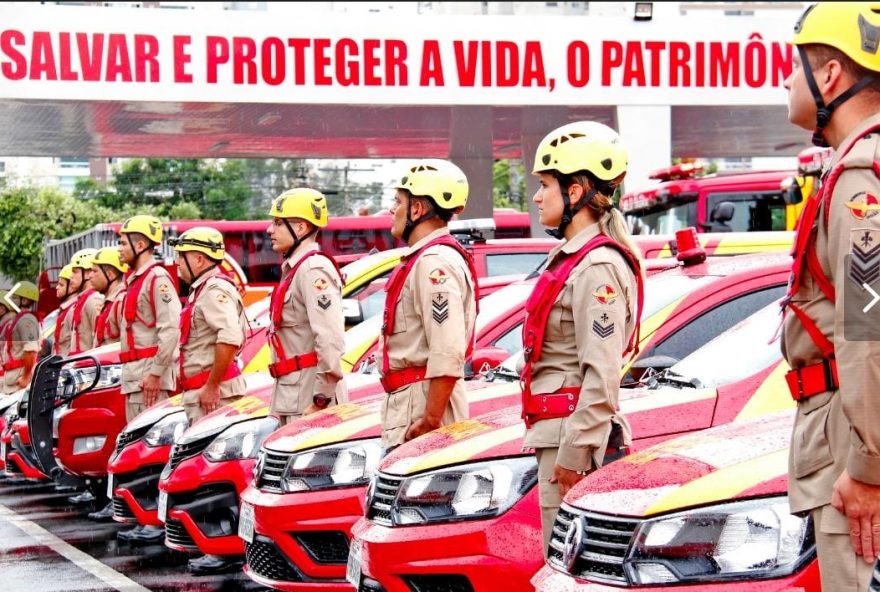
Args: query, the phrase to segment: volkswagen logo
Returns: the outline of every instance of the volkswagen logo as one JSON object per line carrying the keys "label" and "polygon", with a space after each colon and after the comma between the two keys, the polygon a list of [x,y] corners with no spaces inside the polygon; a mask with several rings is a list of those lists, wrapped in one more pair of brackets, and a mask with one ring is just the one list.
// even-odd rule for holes
{"label": "volkswagen logo", "polygon": [[576,561],[581,552],[583,544],[583,528],[582,519],[577,516],[573,516],[565,536],[563,550],[562,562],[567,572],[572,573]]}

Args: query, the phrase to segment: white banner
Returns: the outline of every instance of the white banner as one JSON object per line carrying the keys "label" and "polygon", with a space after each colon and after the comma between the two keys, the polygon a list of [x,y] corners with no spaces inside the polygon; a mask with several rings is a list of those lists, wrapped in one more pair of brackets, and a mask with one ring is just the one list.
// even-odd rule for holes
{"label": "white banner", "polygon": [[752,105],[785,104],[782,82],[791,69],[791,48],[788,44],[795,18],[691,15],[641,22],[619,17],[422,16],[405,18],[376,15],[319,14],[287,21],[270,12],[144,9],[23,5],[0,4],[0,98],[144,101],[308,103],[337,104],[586,105]]}

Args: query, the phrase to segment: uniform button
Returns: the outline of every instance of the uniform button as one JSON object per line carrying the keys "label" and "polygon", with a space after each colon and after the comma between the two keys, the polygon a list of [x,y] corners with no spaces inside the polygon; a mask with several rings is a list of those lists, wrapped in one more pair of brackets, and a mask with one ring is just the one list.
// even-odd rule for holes
{"label": "uniform button", "polygon": [[573,394],[569,394],[568,397],[568,398],[570,401],[574,399],[574,398]]}
{"label": "uniform button", "polygon": [[570,411],[570,412],[574,410],[574,406],[569,406],[568,410]]}

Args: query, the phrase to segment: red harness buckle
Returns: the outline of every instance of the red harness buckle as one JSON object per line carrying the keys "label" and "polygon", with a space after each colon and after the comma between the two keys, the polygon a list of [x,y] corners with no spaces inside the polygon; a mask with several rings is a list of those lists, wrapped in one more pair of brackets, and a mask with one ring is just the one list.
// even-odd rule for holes
{"label": "red harness buckle", "polygon": [[792,398],[797,402],[825,392],[833,391],[839,388],[836,360],[826,358],[821,362],[801,367],[787,372],[785,376]]}
{"label": "red harness buckle", "polygon": [[318,362],[317,352],[314,351],[303,354],[290,357],[269,365],[268,369],[270,374],[274,379],[306,368],[317,366]]}
{"label": "red harness buckle", "polygon": [[564,387],[553,393],[537,394],[532,393],[525,399],[523,412],[524,418],[529,426],[540,420],[566,417],[573,413],[578,404],[581,387]]}
{"label": "red harness buckle", "polygon": [[391,371],[381,377],[380,381],[386,393],[392,393],[408,385],[425,380],[425,376],[427,371],[427,367],[410,367]]}
{"label": "red harness buckle", "polygon": [[127,363],[155,356],[158,351],[158,346],[152,346],[150,347],[134,349],[120,352],[120,361],[123,363]]}

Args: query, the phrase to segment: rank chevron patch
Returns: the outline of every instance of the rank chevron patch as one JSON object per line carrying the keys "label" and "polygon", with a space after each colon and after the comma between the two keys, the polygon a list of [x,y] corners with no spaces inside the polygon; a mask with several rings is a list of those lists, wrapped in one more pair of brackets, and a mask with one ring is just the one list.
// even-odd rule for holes
{"label": "rank chevron patch", "polygon": [[880,278],[880,230],[866,229],[851,229],[851,251],[849,277],[858,286],[865,284],[871,285]]}
{"label": "rank chevron patch", "polygon": [[432,314],[434,321],[438,324],[443,324],[449,315],[448,306],[448,301],[446,296],[442,294],[436,294],[432,301]]}
{"label": "rank chevron patch", "polygon": [[614,322],[608,323],[609,318],[607,314],[602,314],[601,319],[602,323],[595,319],[592,324],[592,331],[601,339],[606,339],[614,333]]}

